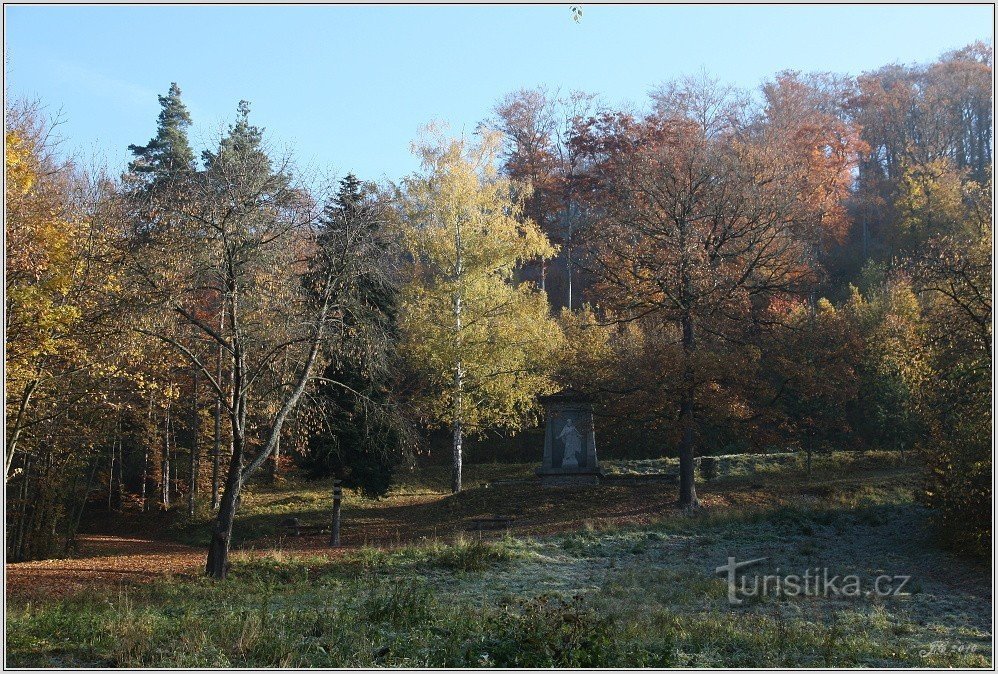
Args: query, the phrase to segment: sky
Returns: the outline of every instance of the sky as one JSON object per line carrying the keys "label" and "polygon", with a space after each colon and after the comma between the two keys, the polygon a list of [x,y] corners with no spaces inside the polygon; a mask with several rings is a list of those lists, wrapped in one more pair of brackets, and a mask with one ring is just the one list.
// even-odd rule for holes
{"label": "sky", "polygon": [[598,93],[611,105],[645,106],[649,90],[671,78],[704,70],[724,82],[752,90],[781,70],[826,71],[855,75],[891,63],[922,63],[978,40],[993,42],[993,8],[987,5],[745,6],[673,5],[583,5],[582,21],[574,23],[569,5],[368,6],[363,5],[229,6],[5,6],[5,80],[8,97],[39,98],[49,114],[59,116],[62,149],[87,165],[104,165],[118,173],[129,161],[128,144],[144,144],[154,135],[159,95],[177,81],[195,122],[189,134],[197,152],[212,145],[233,119],[240,99],[252,102],[252,119],[276,147],[292,149],[301,164],[338,176],[350,171],[365,180],[397,180],[419,166],[409,149],[421,126],[432,120],[447,121],[453,133],[472,132],[506,92],[537,85]]}

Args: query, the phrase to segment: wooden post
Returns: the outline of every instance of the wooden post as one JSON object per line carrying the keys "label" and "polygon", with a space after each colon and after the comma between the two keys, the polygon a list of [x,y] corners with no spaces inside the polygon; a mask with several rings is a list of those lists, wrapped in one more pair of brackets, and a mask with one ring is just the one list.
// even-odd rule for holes
{"label": "wooden post", "polygon": [[334,480],[333,495],[333,512],[331,528],[330,546],[335,547],[340,547],[340,529],[341,511],[342,489],[340,480]]}

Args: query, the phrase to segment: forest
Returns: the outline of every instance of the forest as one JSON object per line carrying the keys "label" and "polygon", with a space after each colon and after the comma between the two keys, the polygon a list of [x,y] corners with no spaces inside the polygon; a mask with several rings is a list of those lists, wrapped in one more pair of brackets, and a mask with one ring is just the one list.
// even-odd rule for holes
{"label": "forest", "polygon": [[442,122],[429,123],[412,146],[422,168],[396,183],[347,174],[331,179],[272,146],[246,101],[238,101],[230,126],[208,147],[194,147],[188,135],[192,119],[178,83],[166,83],[149,139],[135,138],[124,174],[82,167],[60,152],[58,123],[42,101],[9,100],[5,110],[6,352],[6,556],[10,563],[71,555],[83,525],[125,513],[211,522],[205,573],[226,578],[238,511],[247,486],[281,482],[290,472],[317,480],[334,477],[366,497],[382,497],[419,462],[447,463],[450,493],[461,493],[470,463],[500,462],[517,438],[534,438],[543,420],[537,397],[570,387],[593,397],[601,457],[628,459],[678,458],[677,482],[661,487],[680,511],[703,510],[694,468],[699,457],[770,452],[799,452],[808,466],[834,454],[889,449],[918,470],[917,501],[927,507],[942,545],[973,558],[991,551],[993,48],[978,42],[923,64],[889,65],[857,76],[783,71],[756,90],[740,90],[701,72],[661,84],[639,109],[615,109],[593,93],[539,87],[496,93],[495,107],[472,134],[452,134]]}

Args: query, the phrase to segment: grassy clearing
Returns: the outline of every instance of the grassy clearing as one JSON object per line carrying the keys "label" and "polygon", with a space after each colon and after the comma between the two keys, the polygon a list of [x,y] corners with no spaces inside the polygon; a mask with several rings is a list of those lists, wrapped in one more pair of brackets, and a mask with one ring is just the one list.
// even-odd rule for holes
{"label": "grassy clearing", "polygon": [[[254,482],[244,487],[234,529],[234,543],[237,547],[251,545],[257,540],[274,536],[280,522],[290,517],[296,517],[304,525],[328,524],[332,500],[332,479],[308,480],[292,473],[276,485]],[[369,499],[352,490],[344,490],[343,519],[362,522],[377,515],[386,508],[419,505],[450,495],[450,466],[419,466],[399,474],[397,483],[385,498]],[[536,464],[472,464],[465,467],[464,484],[466,491],[472,493],[491,483],[501,480],[522,480],[535,477]],[[178,517],[171,522],[164,533],[175,541],[200,547],[207,546],[210,536],[211,511],[202,506],[193,519]]]}
{"label": "grassy clearing", "polygon": [[[925,525],[926,512],[913,502],[914,475],[877,461],[821,468],[808,482],[789,472],[725,477],[707,488],[754,496],[760,479],[769,498],[685,515],[672,512],[644,523],[607,525],[594,518],[558,535],[480,540],[463,536],[449,543],[434,539],[390,549],[366,547],[330,555],[274,551],[262,557],[236,552],[230,579],[219,584],[200,578],[174,578],[110,593],[94,591],[63,600],[11,603],[7,616],[8,666],[125,666],[364,667],[387,666],[767,667],[772,666],[991,667],[990,570],[936,548]],[[741,559],[767,557],[758,573],[798,573],[817,566],[860,577],[865,587],[881,574],[912,575],[905,597],[749,597],[741,607],[728,605],[726,580],[713,570],[731,556]],[[259,491],[251,515],[281,516],[280,496]],[[545,499],[568,499],[572,493],[553,490]]]}
{"label": "grassy clearing", "polygon": [[[343,519],[363,526],[372,541],[383,544],[394,538],[400,543],[407,538],[403,533],[428,522],[441,524],[424,528],[419,534],[431,538],[459,533],[461,516],[507,515],[530,516],[543,508],[546,520],[574,523],[581,498],[530,499],[540,493],[533,484],[519,485],[519,490],[501,486],[486,490],[487,485],[531,480],[537,465],[532,464],[472,464],[465,467],[465,491],[457,498],[449,497],[450,466],[425,466],[400,474],[398,484],[384,499],[368,499],[350,490],[344,490]],[[254,546],[258,540],[269,547],[281,521],[294,516],[304,525],[327,524],[330,515],[332,480],[310,481],[293,475],[276,485],[253,483],[245,487],[234,531],[235,547]],[[740,455],[718,457],[718,477],[705,482],[698,473],[698,482],[705,487],[726,490],[774,484],[795,486],[805,482],[803,458],[797,454]],[[814,456],[811,475],[816,482],[866,475],[873,471],[896,471],[901,465],[898,453],[878,451],[861,453],[839,452]],[[202,547],[208,545],[211,513],[205,508],[192,519],[184,517],[173,520],[165,532],[175,541]],[[652,460],[604,462],[605,470],[614,475],[635,475],[677,472],[677,459],[665,458]],[[619,495],[604,489],[607,500],[627,498],[628,488]],[[587,516],[602,517],[594,508],[586,508]],[[513,503],[504,502],[505,495],[511,495]]]}

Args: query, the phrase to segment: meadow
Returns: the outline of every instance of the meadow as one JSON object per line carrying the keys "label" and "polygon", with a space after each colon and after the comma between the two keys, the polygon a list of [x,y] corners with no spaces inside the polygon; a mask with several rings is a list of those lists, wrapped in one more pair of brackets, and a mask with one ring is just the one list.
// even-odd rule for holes
{"label": "meadow", "polygon": [[[374,500],[348,491],[344,511],[344,547],[330,550],[324,534],[290,537],[277,534],[278,524],[290,515],[317,525],[328,517],[330,483],[290,479],[275,486],[253,485],[246,494],[235,526],[239,539],[228,580],[216,581],[200,576],[198,549],[205,523],[176,521],[155,533],[196,566],[134,578],[83,571],[70,592],[45,592],[45,563],[8,566],[7,666],[220,667],[843,667],[991,667],[991,584],[988,564],[952,554],[939,545],[926,510],[914,500],[920,474],[894,453],[841,453],[816,458],[809,478],[799,460],[731,459],[715,479],[697,485],[706,507],[690,515],[674,508],[675,486],[663,484],[541,489],[530,479],[532,465],[470,465],[467,489],[456,497],[446,493],[446,469],[428,467],[406,476],[387,498]],[[731,606],[726,578],[714,570],[729,558],[766,558],[758,573],[799,573],[818,567],[857,577],[869,588],[881,574],[911,576],[900,596],[755,596]],[[468,526],[475,518],[513,516],[510,530],[475,532]],[[649,473],[654,467],[622,462],[606,466],[610,472]]]}

